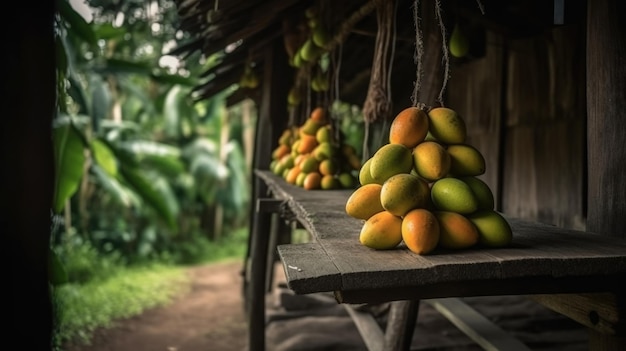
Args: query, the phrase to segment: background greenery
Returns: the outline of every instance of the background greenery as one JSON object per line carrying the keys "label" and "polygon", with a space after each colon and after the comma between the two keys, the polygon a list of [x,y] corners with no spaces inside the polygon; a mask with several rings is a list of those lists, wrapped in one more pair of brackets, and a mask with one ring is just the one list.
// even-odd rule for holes
{"label": "background greenery", "polygon": [[[221,59],[223,52],[207,58],[197,52],[182,59],[167,54],[190,38],[178,28],[176,9],[172,0],[70,0],[57,0],[56,32],[57,54],[57,114],[52,125],[55,156],[55,195],[52,207],[51,283],[56,315],[55,348],[60,351],[64,342],[88,341],[95,328],[109,326],[113,320],[141,313],[144,309],[169,302],[175,296],[185,292],[189,284],[184,268],[189,265],[243,257],[246,253],[251,169],[251,146],[257,108],[249,101],[226,108],[226,97],[237,89],[237,84],[211,99],[195,100],[193,88],[201,83],[202,73]],[[340,127],[347,137],[347,142],[361,152],[362,119],[359,108],[336,102],[331,106],[341,119]],[[79,14],[80,4],[89,11]]]}

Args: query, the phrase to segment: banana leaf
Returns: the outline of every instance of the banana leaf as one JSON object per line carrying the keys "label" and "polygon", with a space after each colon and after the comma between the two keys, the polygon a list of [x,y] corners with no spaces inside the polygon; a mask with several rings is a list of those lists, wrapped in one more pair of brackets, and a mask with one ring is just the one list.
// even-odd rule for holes
{"label": "banana leaf", "polygon": [[134,206],[138,207],[142,204],[141,200],[135,192],[120,182],[96,164],[91,166],[91,170],[94,175],[97,182],[115,202],[127,208]]}
{"label": "banana leaf", "polygon": [[156,179],[148,177],[140,168],[129,168],[121,167],[121,174],[126,182],[140,195],[146,205],[152,208],[161,219],[164,220],[168,227],[174,231],[177,229],[177,219],[179,208],[177,201],[171,189],[166,181],[162,179]]}
{"label": "banana leaf", "polygon": [[118,173],[118,164],[114,154],[112,150],[108,146],[105,142],[99,139],[93,139],[91,143],[91,150],[93,157],[95,161],[106,173],[112,177],[116,177]]}
{"label": "banana leaf", "polygon": [[72,123],[61,123],[53,127],[53,137],[55,168],[55,188],[52,208],[55,213],[61,213],[65,205],[66,200],[70,198],[77,190],[82,177],[85,160],[84,152],[85,144],[81,134]]}
{"label": "banana leaf", "polygon": [[72,31],[85,41],[91,45],[96,45],[96,36],[92,28],[79,13],[74,10],[68,1],[64,0],[59,0],[61,1],[57,1],[58,9],[60,15],[63,20],[68,24]]}

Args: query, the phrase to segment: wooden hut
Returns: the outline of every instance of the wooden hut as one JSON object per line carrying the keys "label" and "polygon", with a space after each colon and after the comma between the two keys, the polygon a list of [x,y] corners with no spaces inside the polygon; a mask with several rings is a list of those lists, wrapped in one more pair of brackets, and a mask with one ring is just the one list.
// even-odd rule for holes
{"label": "wooden hut", "polygon": [[[255,169],[268,169],[279,134],[290,122],[287,96],[293,87],[307,87],[311,66],[294,67],[293,55],[309,38],[309,11],[313,11],[332,36],[326,45],[341,67],[336,71],[334,98],[361,106],[372,103],[371,89],[376,84],[384,91],[369,120],[376,129],[402,109],[420,102],[430,106],[442,104],[454,108],[467,122],[468,140],[484,154],[488,168],[483,178],[495,192],[497,209],[511,216],[555,226],[589,232],[589,241],[597,240],[593,233],[624,239],[626,224],[625,146],[621,139],[626,126],[626,65],[626,33],[618,17],[626,10],[622,2],[608,0],[594,1],[447,1],[287,0],[253,1],[178,0],[182,29],[194,34],[195,39],[179,49],[179,53],[201,52],[207,55],[224,52],[221,63],[206,72],[207,81],[196,88],[197,98],[207,98],[240,81],[246,69],[252,69],[261,80],[257,88],[241,88],[228,99],[230,105],[251,97],[259,107],[254,163]],[[575,318],[585,316],[589,305],[578,305],[569,298],[558,295],[547,302],[555,309]],[[606,334],[592,329],[592,348],[617,350],[625,344],[622,333]],[[462,27],[469,42],[469,50],[461,57],[452,56],[447,49],[453,28]],[[624,310],[620,307],[615,312],[619,318]],[[624,324],[618,317],[615,325]]]}

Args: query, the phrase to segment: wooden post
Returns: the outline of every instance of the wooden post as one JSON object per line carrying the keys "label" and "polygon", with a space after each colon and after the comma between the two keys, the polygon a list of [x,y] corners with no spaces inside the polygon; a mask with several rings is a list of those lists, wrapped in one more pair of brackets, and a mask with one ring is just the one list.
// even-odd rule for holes
{"label": "wooden post", "polygon": [[[272,45],[268,45],[264,57],[264,74],[262,84],[262,95],[259,116],[256,127],[254,156],[253,165],[255,169],[269,169],[272,150],[278,142],[278,133],[286,127],[287,121],[287,100],[289,69],[285,50],[280,41],[276,40]],[[250,261],[250,284],[246,303],[249,307],[249,351],[263,351],[265,347],[265,297],[266,289],[265,282],[268,267],[267,262],[268,247],[271,223],[267,215],[259,215],[256,207],[258,199],[266,196],[266,189],[257,179],[253,179],[252,199],[251,204],[251,220],[248,244],[248,257]]]}
{"label": "wooden post", "polygon": [[[626,67],[623,62],[626,55],[626,32],[620,18],[626,10],[626,3],[616,0],[595,0],[587,2],[587,115],[588,139],[587,143],[588,161],[588,204],[587,231],[613,236],[626,237],[626,162],[626,145],[623,140],[626,127]],[[626,350],[626,339],[622,336],[613,336],[590,331],[590,349],[613,350]]]}
{"label": "wooden post", "polygon": [[3,42],[11,53],[4,56],[5,68],[2,81],[2,107],[6,112],[0,128],[0,156],[2,167],[0,174],[0,232],[3,240],[0,255],[4,269],[2,278],[3,296],[2,311],[4,323],[2,334],[5,343],[17,345],[26,350],[50,350],[52,343],[53,313],[51,301],[48,268],[54,174],[53,148],[51,139],[52,121],[55,111],[56,86],[55,69],[54,16],[55,2],[44,2],[36,8],[26,3],[17,3],[11,24],[5,20],[0,31],[3,35]]}

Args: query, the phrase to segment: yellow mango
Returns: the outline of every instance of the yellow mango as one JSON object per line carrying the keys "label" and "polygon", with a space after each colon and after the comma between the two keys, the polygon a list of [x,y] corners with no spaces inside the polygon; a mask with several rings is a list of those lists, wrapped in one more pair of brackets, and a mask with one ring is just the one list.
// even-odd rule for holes
{"label": "yellow mango", "polygon": [[450,169],[451,161],[450,156],[444,147],[439,143],[432,141],[424,141],[417,145],[413,150],[414,166],[417,174],[428,181],[434,181],[442,178],[446,176]]}
{"label": "yellow mango", "polygon": [[480,151],[473,146],[466,144],[457,144],[453,145],[449,145],[447,151],[451,159],[450,174],[457,176],[476,176],[484,174],[486,170],[486,161]]}
{"label": "yellow mango", "polygon": [[369,218],[373,215],[384,210],[380,201],[380,197],[382,186],[379,184],[372,183],[363,185],[355,190],[348,199],[345,206],[345,210],[348,215],[355,218],[367,220]]}
{"label": "yellow mango", "polygon": [[443,107],[437,107],[432,109],[428,112],[429,122],[429,131],[432,137],[445,144],[457,144],[465,142],[467,132],[465,122],[457,113],[457,112],[449,108]]}
{"label": "yellow mango", "polygon": [[402,240],[402,219],[394,215],[387,211],[382,211],[371,216],[364,224],[360,232],[359,239],[361,244],[370,248],[379,250],[394,249]]}
{"label": "yellow mango", "polygon": [[382,146],[377,150],[371,158],[371,162],[369,166],[369,170],[373,180],[378,183],[381,184],[392,176],[401,173],[410,173],[413,166],[412,150],[401,144],[394,144],[390,143]]}
{"label": "yellow mango", "polygon": [[406,213],[415,208],[423,208],[427,206],[430,195],[430,190],[427,182],[413,174],[405,173],[401,173],[392,176],[386,181],[382,185],[380,196],[380,201],[384,209],[397,216],[404,216]]}
{"label": "yellow mango", "polygon": [[466,217],[456,212],[444,211],[435,211],[434,214],[438,220],[440,229],[439,246],[448,249],[465,249],[476,245],[479,239],[479,234],[475,225]]}

